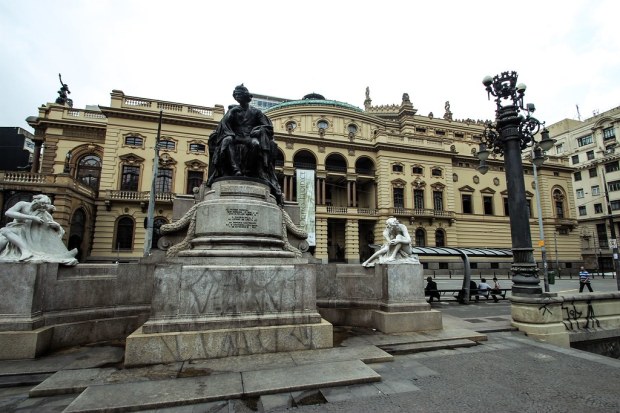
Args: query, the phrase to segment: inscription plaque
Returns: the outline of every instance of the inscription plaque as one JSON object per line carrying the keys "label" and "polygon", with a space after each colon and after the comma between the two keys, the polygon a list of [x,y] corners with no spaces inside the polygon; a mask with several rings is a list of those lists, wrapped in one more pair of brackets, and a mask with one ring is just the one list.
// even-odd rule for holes
{"label": "inscription plaque", "polygon": [[227,215],[226,226],[232,229],[255,229],[258,227],[257,220],[257,211],[253,211],[245,208],[226,208]]}

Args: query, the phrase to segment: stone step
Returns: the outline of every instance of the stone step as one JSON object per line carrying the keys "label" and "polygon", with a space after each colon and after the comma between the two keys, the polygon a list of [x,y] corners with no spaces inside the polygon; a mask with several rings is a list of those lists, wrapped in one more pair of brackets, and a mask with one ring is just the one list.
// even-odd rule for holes
{"label": "stone step", "polygon": [[380,375],[359,360],[353,360],[252,371],[237,373],[225,373],[205,376],[132,383],[100,385],[89,386],[66,408],[65,413],[90,412],[116,412],[163,408],[245,397],[253,397],[269,394],[380,381]]}
{"label": "stone step", "polygon": [[457,339],[453,340],[446,340],[426,342],[408,343],[383,346],[380,348],[391,354],[406,354],[437,350],[446,349],[450,349],[462,347],[470,347],[478,345],[475,341],[467,339]]}
{"label": "stone step", "polygon": [[12,375],[0,376],[0,388],[13,387],[26,386],[33,385],[37,385],[48,379],[53,373],[37,373],[35,374],[20,374]]}

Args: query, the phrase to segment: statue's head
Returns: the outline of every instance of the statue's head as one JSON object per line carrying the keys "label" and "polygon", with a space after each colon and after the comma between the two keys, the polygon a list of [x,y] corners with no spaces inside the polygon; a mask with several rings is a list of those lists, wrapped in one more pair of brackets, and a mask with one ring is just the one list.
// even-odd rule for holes
{"label": "statue's head", "polygon": [[241,99],[248,103],[252,100],[252,96],[247,88],[242,84],[237,86],[236,86],[233,92],[233,97],[237,102],[241,103]]}
{"label": "statue's head", "polygon": [[386,221],[386,227],[396,227],[400,225],[399,221],[396,218],[392,217],[393,218],[388,218]]}
{"label": "statue's head", "polygon": [[33,195],[32,208],[35,209],[39,209],[54,210],[53,206],[51,205],[51,201],[49,197],[43,194]]}

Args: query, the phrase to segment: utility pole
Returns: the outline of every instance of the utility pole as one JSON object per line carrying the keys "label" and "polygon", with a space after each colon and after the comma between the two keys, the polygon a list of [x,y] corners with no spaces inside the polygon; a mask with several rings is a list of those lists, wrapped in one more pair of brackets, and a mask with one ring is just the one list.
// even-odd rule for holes
{"label": "utility pole", "polygon": [[538,170],[537,163],[544,161],[544,156],[541,149],[537,148],[532,148],[532,162],[536,196],[537,213],[538,217],[539,233],[539,245],[541,248],[541,258],[543,266],[544,284],[544,292],[549,292],[549,282],[548,267],[546,253],[546,249],[544,231],[542,212],[539,187]]}
{"label": "utility pole", "polygon": [[620,262],[618,246],[618,241],[616,237],[615,224],[614,224],[608,188],[604,173],[603,172],[602,177],[605,190],[605,196],[607,205],[608,219],[610,227],[611,238],[610,243],[612,250],[616,281],[617,281],[617,288],[620,292],[620,280],[618,276],[620,272]]}
{"label": "utility pole", "polygon": [[158,173],[159,155],[159,147],[161,130],[163,114],[163,110],[160,110],[156,140],[154,147],[154,159],[152,181],[148,207],[146,227],[146,232],[144,244],[144,257],[150,256],[151,247],[153,236],[154,211],[155,207],[156,182]]}

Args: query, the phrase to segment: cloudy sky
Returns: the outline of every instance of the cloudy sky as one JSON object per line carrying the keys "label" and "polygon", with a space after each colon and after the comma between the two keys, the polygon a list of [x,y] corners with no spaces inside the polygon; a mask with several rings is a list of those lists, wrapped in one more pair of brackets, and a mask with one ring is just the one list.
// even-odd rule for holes
{"label": "cloudy sky", "polygon": [[108,106],[112,89],[121,89],[126,95],[207,106],[231,104],[233,87],[243,81],[251,92],[294,99],[311,92],[362,107],[367,85],[374,105],[399,103],[405,91],[420,114],[443,115],[445,101],[449,101],[455,118],[490,119],[494,113],[494,102],[489,102],[481,82],[484,76],[515,69],[528,87],[525,100],[537,104],[536,116],[550,124],[566,118],[577,118],[577,106],[583,119],[620,105],[620,31],[617,26],[620,4],[615,0],[514,1],[476,0],[391,1],[341,0],[283,1],[96,0],[4,0],[0,2],[0,76],[3,92],[0,101],[0,125],[29,128],[24,118],[37,114],[37,107],[56,98],[59,87],[58,72],[69,86],[75,108],[93,104]]}

